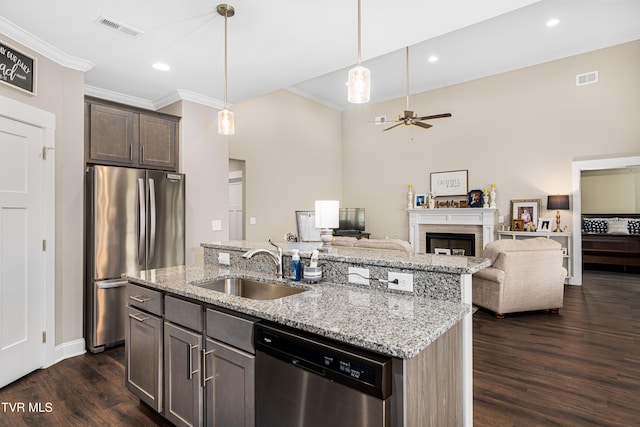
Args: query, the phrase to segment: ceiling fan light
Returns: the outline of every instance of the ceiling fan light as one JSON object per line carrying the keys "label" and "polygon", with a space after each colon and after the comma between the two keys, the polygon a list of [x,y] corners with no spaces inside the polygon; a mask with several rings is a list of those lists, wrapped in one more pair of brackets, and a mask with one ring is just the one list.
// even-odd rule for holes
{"label": "ceiling fan light", "polygon": [[218,133],[224,135],[232,135],[235,133],[234,118],[234,113],[227,109],[225,109],[218,112]]}
{"label": "ceiling fan light", "polygon": [[370,70],[360,65],[359,65],[349,70],[348,83],[348,101],[351,103],[367,103],[370,99]]}

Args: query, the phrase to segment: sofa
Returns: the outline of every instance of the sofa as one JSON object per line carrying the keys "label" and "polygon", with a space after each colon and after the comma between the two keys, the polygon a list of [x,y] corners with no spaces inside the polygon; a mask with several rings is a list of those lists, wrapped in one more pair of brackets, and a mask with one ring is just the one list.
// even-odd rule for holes
{"label": "sofa", "polygon": [[472,274],[472,300],[474,305],[493,311],[499,319],[508,313],[548,309],[555,313],[563,306],[564,286],[567,271],[563,266],[563,256],[560,242],[542,237],[517,240],[499,240],[487,244],[483,252],[483,257],[491,259],[491,266]]}
{"label": "sofa", "polygon": [[354,237],[342,236],[333,236],[332,245],[338,247],[349,247],[373,249],[394,250],[402,251],[408,254],[413,254],[413,249],[410,243],[406,241],[398,239],[367,239],[369,238],[359,239]]}

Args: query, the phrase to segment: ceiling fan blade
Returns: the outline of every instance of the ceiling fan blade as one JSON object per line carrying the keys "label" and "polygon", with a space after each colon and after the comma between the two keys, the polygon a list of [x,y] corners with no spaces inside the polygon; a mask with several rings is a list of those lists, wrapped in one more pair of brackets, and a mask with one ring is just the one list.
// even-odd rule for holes
{"label": "ceiling fan blade", "polygon": [[431,127],[432,127],[432,125],[425,123],[418,122],[414,122],[411,124],[427,129]]}
{"label": "ceiling fan blade", "polygon": [[384,129],[383,130],[383,131],[387,131],[403,124],[403,122],[399,122],[401,123],[398,123],[388,128]]}
{"label": "ceiling fan blade", "polygon": [[432,119],[443,118],[452,117],[452,114],[450,113],[446,113],[442,114],[435,115],[420,117],[416,118],[416,120],[428,120]]}

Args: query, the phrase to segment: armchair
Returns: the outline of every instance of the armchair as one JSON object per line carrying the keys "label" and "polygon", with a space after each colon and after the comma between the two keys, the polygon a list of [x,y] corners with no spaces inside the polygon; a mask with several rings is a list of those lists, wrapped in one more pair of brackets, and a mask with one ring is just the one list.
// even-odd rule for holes
{"label": "armchair", "polygon": [[473,304],[495,312],[498,318],[503,318],[505,313],[549,309],[555,314],[563,305],[564,283],[567,271],[563,266],[563,256],[560,243],[543,237],[518,240],[500,240],[488,243],[483,252],[483,257],[491,259],[491,266],[472,275]]}

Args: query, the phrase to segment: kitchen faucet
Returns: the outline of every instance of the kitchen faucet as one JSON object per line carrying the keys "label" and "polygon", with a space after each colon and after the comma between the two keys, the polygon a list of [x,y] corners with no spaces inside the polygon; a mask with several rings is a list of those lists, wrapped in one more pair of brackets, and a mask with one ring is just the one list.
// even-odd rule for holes
{"label": "kitchen faucet", "polygon": [[248,251],[242,255],[243,258],[248,259],[252,258],[254,255],[262,253],[270,255],[273,260],[276,264],[278,277],[284,278],[282,261],[283,257],[283,251],[281,247],[275,244],[269,238],[268,242],[277,249],[277,253],[266,249],[252,249]]}

